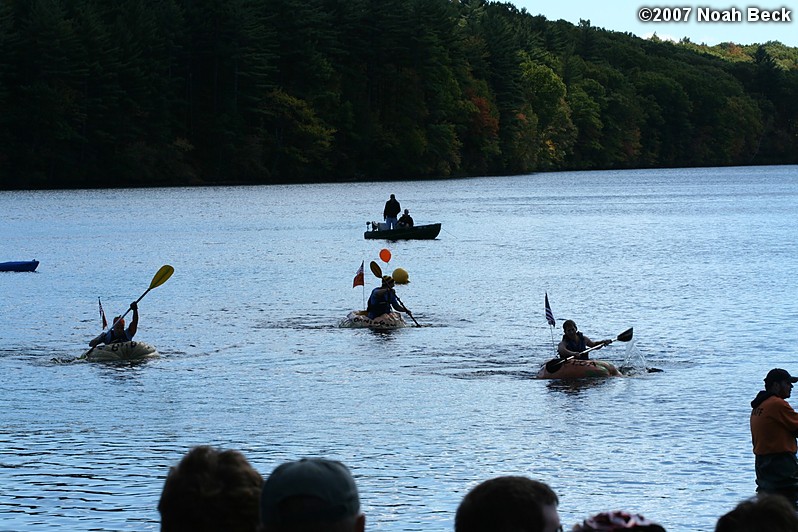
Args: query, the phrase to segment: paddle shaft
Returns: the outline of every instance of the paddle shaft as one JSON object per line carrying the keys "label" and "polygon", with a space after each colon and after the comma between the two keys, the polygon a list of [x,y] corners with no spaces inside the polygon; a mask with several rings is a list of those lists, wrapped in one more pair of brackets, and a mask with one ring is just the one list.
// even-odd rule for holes
{"label": "paddle shaft", "polygon": [[399,295],[395,295],[397,300],[402,306],[410,317],[419,328],[420,326],[419,322],[415,319],[411,312],[407,308],[398,296]]}
{"label": "paddle shaft", "polygon": [[[135,302],[137,304],[141,301],[152,288],[148,288]],[[123,319],[132,309],[132,304],[118,319],[117,321]],[[113,328],[113,323],[112,326]]]}
{"label": "paddle shaft", "polygon": [[600,344],[589,348],[575,355],[572,355],[563,359],[556,360],[556,362],[562,364],[572,359],[580,357],[592,351],[600,348],[606,346],[604,344]]}
{"label": "paddle shaft", "polygon": [[[174,271],[173,267],[169,265],[162,266],[153,278],[147,290],[135,301],[136,305],[153,289],[165,283],[170,278]],[[119,319],[124,318],[129,313],[133,306],[131,305]]]}

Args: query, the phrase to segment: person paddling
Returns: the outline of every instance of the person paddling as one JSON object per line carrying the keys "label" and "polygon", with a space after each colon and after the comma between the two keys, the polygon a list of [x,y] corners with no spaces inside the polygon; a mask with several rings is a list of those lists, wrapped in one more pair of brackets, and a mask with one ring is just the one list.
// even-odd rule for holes
{"label": "person paddling", "polygon": [[572,357],[576,359],[587,360],[589,355],[583,352],[589,348],[595,347],[600,348],[613,342],[609,339],[598,341],[592,340],[579,331],[575,322],[569,319],[563,323],[563,327],[564,333],[561,341],[558,346],[558,353],[561,359],[566,359]]}
{"label": "person paddling", "polygon": [[369,319],[374,319],[390,312],[392,308],[400,312],[404,312],[410,315],[410,311],[400,302],[394,290],[395,282],[391,276],[385,275],[382,278],[382,283],[380,287],[373,289],[368,301],[368,305],[367,310]]}
{"label": "person paddling", "polygon": [[125,329],[125,319],[121,316],[114,317],[112,328],[103,332],[89,342],[89,346],[93,348],[102,343],[109,344],[130,341],[136,335],[139,316],[137,306],[137,302],[132,302],[129,308],[134,312],[129,326]]}

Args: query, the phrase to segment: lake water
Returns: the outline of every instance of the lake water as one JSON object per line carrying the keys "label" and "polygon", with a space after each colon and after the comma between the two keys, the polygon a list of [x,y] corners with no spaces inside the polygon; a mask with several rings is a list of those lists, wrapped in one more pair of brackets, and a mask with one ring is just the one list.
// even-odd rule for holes
{"label": "lake water", "polygon": [[[36,273],[0,273],[0,530],[159,530],[157,503],[166,473],[192,445],[206,444],[241,450],[265,476],[280,462],[305,456],[326,456],[344,461],[356,474],[369,531],[447,531],[461,497],[476,483],[498,475],[520,474],[543,480],[559,493],[562,522],[568,527],[595,512],[619,508],[639,512],[674,531],[712,531],[717,518],[754,493],[753,458],[748,428],[749,404],[772,366],[798,372],[794,342],[798,332],[798,171],[782,167],[555,173],[513,177],[418,182],[91,191],[0,192],[0,261],[39,259]],[[386,334],[338,327],[348,310],[362,307],[366,292],[351,285],[360,261],[376,260],[384,247],[393,254],[382,270],[407,269],[411,282],[397,291],[421,325]],[[630,361],[639,368],[628,377],[579,383],[535,380],[536,368],[552,356],[563,319],[573,318],[589,337],[606,339],[634,326],[632,344],[615,343],[593,355],[620,365]],[[138,339],[155,345],[162,356],[136,365],[72,362],[100,330],[97,297],[110,317],[123,311],[147,289],[154,274],[164,263],[174,266],[175,274],[141,301]],[[395,242],[364,240],[366,221],[378,220],[391,192],[419,223],[443,223],[438,240]],[[558,324],[553,332],[546,323],[543,304],[546,291]],[[377,285],[366,267],[366,290]]]}

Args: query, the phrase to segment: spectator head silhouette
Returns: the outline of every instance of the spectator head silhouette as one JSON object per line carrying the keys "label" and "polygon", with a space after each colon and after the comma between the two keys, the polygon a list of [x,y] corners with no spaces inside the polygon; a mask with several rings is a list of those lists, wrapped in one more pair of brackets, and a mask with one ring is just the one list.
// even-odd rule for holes
{"label": "spectator head silhouette", "polygon": [[716,524],[715,532],[749,532],[761,530],[771,532],[790,532],[798,530],[798,515],[792,503],[785,497],[775,494],[760,494],[759,496],[740,502],[734,509],[719,518]]}
{"label": "spectator head silhouette", "polygon": [[259,512],[258,503],[263,480],[260,474],[254,469],[240,452],[233,450],[220,450],[207,446],[199,446],[190,450],[181,460],[177,466],[171,468],[165,481],[158,506],[161,517],[161,532],[173,532],[190,530],[194,532],[215,532],[221,530],[232,532],[255,532],[259,525]]}
{"label": "spectator head silhouette", "polygon": [[455,518],[455,532],[556,532],[561,529],[560,520],[557,510],[559,501],[555,492],[547,484],[522,476],[503,476],[484,481],[468,492],[459,505]]}
{"label": "spectator head silhouette", "polygon": [[262,530],[266,532],[362,532],[365,528],[365,516],[361,513],[358,491],[354,480],[348,468],[341,462],[319,458],[304,458],[300,460],[284,463],[277,467],[264,482],[260,501]]}

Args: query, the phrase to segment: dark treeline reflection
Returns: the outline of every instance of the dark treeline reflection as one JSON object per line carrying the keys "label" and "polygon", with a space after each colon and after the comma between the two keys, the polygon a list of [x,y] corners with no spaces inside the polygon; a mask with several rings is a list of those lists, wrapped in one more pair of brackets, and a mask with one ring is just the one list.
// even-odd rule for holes
{"label": "dark treeline reflection", "polygon": [[0,2],[0,188],[122,187],[150,185],[303,182],[323,180],[390,179],[509,174],[548,170],[795,163],[798,151],[798,50],[773,41],[759,46],[678,44],[606,31],[583,21],[577,26],[534,16],[509,4],[466,0],[8,0]]}

